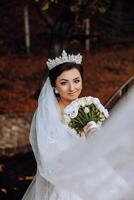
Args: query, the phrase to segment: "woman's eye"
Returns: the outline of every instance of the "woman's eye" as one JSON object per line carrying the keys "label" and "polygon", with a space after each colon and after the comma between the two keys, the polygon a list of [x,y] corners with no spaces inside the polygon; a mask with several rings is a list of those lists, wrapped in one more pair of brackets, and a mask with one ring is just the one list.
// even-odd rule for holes
{"label": "woman's eye", "polygon": [[66,82],[61,82],[61,85],[66,85]]}
{"label": "woman's eye", "polygon": [[74,83],[79,83],[81,81],[79,80],[74,80]]}

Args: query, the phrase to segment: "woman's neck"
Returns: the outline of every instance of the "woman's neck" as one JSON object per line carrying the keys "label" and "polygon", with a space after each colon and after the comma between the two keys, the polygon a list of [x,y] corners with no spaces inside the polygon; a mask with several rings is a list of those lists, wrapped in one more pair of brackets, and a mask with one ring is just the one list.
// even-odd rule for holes
{"label": "woman's neck", "polygon": [[59,105],[61,112],[62,116],[65,108],[65,107],[71,103],[71,101],[67,101],[63,99],[61,99],[63,100],[59,99]]}

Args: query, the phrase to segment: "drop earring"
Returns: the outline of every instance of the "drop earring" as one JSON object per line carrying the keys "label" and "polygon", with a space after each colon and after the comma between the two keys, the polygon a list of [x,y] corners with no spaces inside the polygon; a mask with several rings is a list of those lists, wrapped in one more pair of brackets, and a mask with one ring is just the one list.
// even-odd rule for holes
{"label": "drop earring", "polygon": [[57,94],[59,93],[58,90],[54,89],[56,95]]}

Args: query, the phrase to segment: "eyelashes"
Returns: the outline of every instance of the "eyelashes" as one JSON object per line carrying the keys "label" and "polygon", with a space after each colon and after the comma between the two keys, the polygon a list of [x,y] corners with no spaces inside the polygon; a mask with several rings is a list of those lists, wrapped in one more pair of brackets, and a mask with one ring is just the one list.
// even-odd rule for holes
{"label": "eyelashes", "polygon": [[78,80],[74,80],[74,83],[79,83],[80,82],[79,78]]}
{"label": "eyelashes", "polygon": [[60,84],[64,86],[65,84],[66,86],[67,82],[61,82]]}

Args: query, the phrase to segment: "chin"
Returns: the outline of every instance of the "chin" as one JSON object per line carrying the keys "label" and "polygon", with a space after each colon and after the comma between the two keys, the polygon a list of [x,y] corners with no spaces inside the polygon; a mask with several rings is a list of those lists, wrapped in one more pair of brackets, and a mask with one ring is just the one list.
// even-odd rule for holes
{"label": "chin", "polygon": [[77,96],[73,96],[71,97],[70,95],[69,100],[71,101],[76,100],[78,98],[78,94]]}
{"label": "chin", "polygon": [[77,94],[65,96],[67,97],[65,98],[69,100],[67,101],[72,101],[77,99],[78,98],[80,94],[79,93],[75,93]]}

